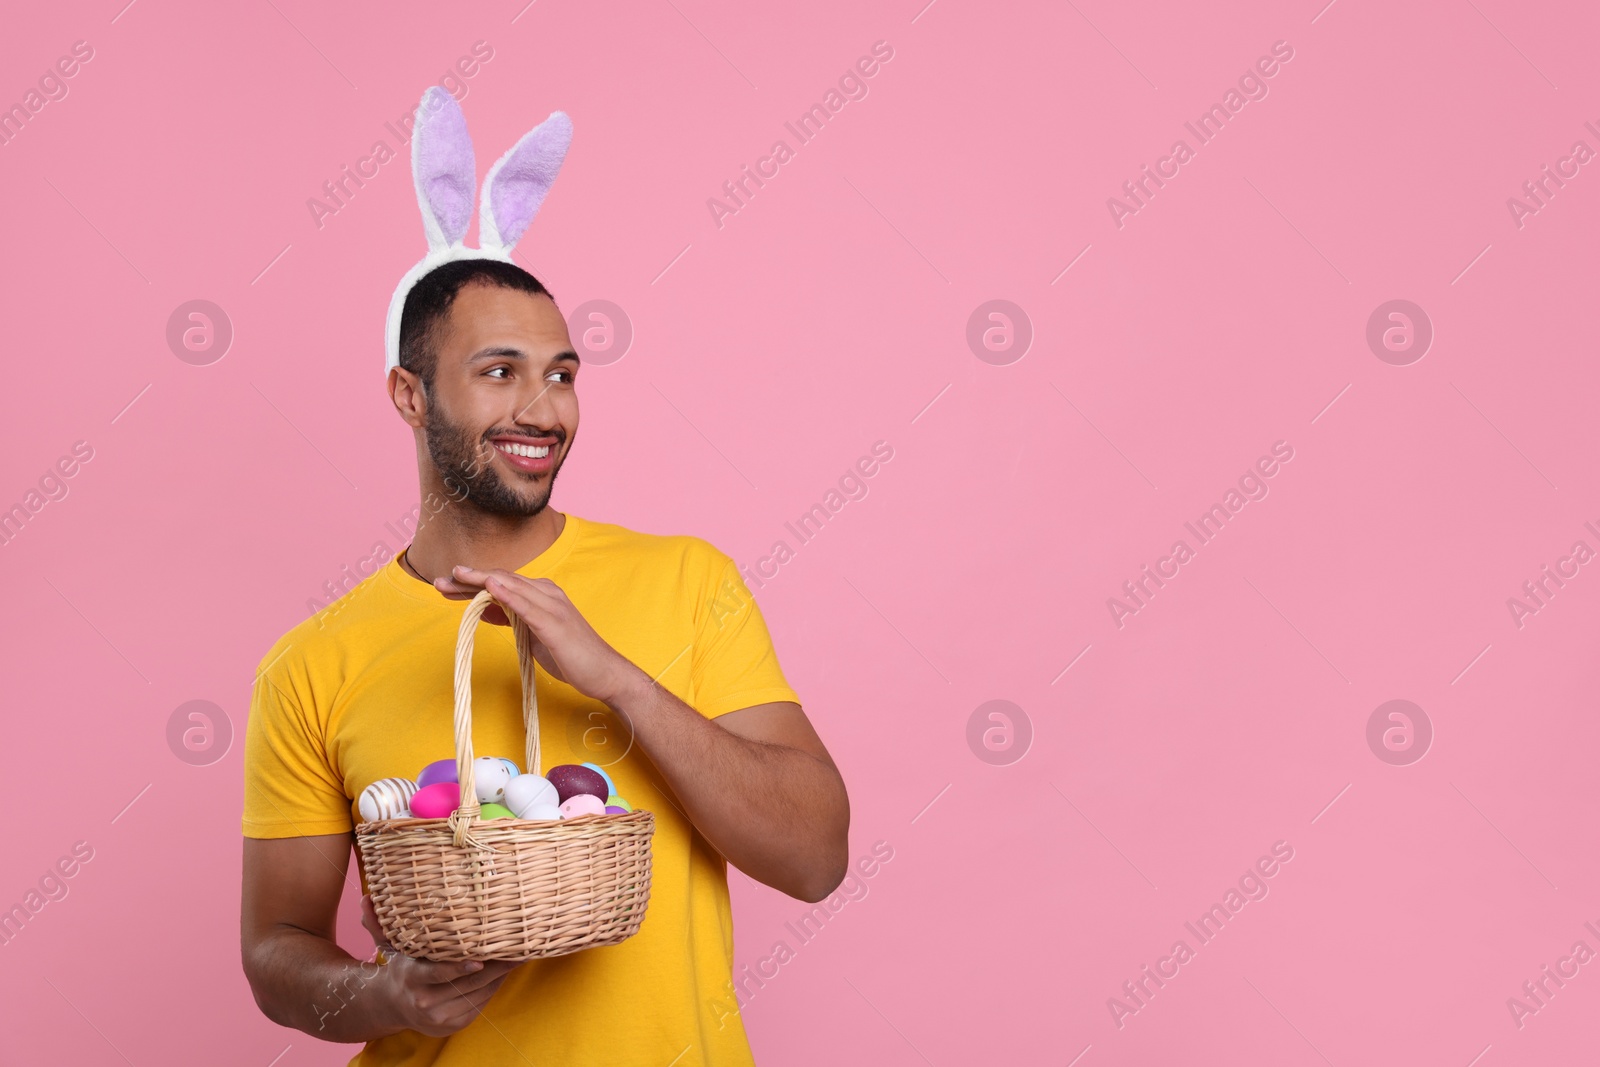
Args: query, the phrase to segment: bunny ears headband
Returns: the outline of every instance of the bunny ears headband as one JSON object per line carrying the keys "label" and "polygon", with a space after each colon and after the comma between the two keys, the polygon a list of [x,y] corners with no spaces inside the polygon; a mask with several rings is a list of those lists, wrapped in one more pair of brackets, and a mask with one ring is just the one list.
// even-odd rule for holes
{"label": "bunny ears headband", "polygon": [[443,263],[482,258],[512,263],[511,252],[540,207],[563,162],[572,137],[572,122],[564,112],[554,112],[493,164],[484,182],[479,209],[479,248],[467,248],[463,242],[470,222],[476,186],[475,154],[461,108],[453,96],[437,84],[426,91],[417,110],[412,145],[412,173],[430,251],[402,279],[391,300],[387,318],[385,373],[399,365],[400,328],[406,297],[420,279]]}

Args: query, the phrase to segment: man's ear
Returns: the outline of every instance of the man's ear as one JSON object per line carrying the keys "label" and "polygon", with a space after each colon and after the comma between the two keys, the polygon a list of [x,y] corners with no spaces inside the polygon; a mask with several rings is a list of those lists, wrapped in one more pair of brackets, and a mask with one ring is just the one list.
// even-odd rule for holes
{"label": "man's ear", "polygon": [[387,380],[387,388],[393,404],[404,420],[415,429],[421,429],[425,424],[428,404],[423,385],[417,375],[401,366],[390,369]]}

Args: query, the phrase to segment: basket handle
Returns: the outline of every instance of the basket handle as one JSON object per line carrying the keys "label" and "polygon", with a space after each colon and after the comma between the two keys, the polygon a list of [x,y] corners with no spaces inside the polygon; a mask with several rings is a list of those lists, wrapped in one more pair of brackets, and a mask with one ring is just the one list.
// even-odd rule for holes
{"label": "basket handle", "polygon": [[[471,680],[476,631],[483,614],[493,602],[491,594],[486,590],[478,593],[465,609],[457,639],[454,680],[454,731],[460,799],[459,807],[449,818],[457,847],[471,844],[482,848],[470,833],[470,828],[480,823],[481,806],[476,797],[472,735]],[[503,608],[513,627],[521,678],[526,746],[527,773],[540,774],[540,750],[533,636],[526,623],[511,610]]]}

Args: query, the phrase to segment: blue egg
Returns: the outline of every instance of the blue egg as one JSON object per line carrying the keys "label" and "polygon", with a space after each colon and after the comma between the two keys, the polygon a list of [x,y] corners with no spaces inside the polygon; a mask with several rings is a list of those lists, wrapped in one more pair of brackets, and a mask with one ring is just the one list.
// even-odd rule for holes
{"label": "blue egg", "polygon": [[598,773],[605,780],[608,792],[607,796],[616,795],[617,791],[614,783],[605,770],[593,763],[586,762],[581,765]]}
{"label": "blue egg", "polygon": [[522,773],[521,769],[517,765],[514,761],[503,757],[499,757],[500,762],[504,763],[507,767],[513,779]]}

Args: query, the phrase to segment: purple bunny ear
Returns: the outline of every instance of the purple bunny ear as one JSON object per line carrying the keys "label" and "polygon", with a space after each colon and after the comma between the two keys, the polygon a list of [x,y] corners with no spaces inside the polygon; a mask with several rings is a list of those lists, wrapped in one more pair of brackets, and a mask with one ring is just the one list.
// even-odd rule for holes
{"label": "purple bunny ear", "polygon": [[484,250],[497,247],[508,253],[521,237],[539,209],[564,160],[573,132],[571,120],[565,113],[557,111],[519,140],[517,144],[494,164],[485,181],[480,205],[479,242]]}
{"label": "purple bunny ear", "polygon": [[475,157],[465,119],[457,100],[441,87],[434,85],[424,93],[416,115],[412,160],[414,180],[430,249],[435,251],[463,242],[470,222],[476,183]]}

